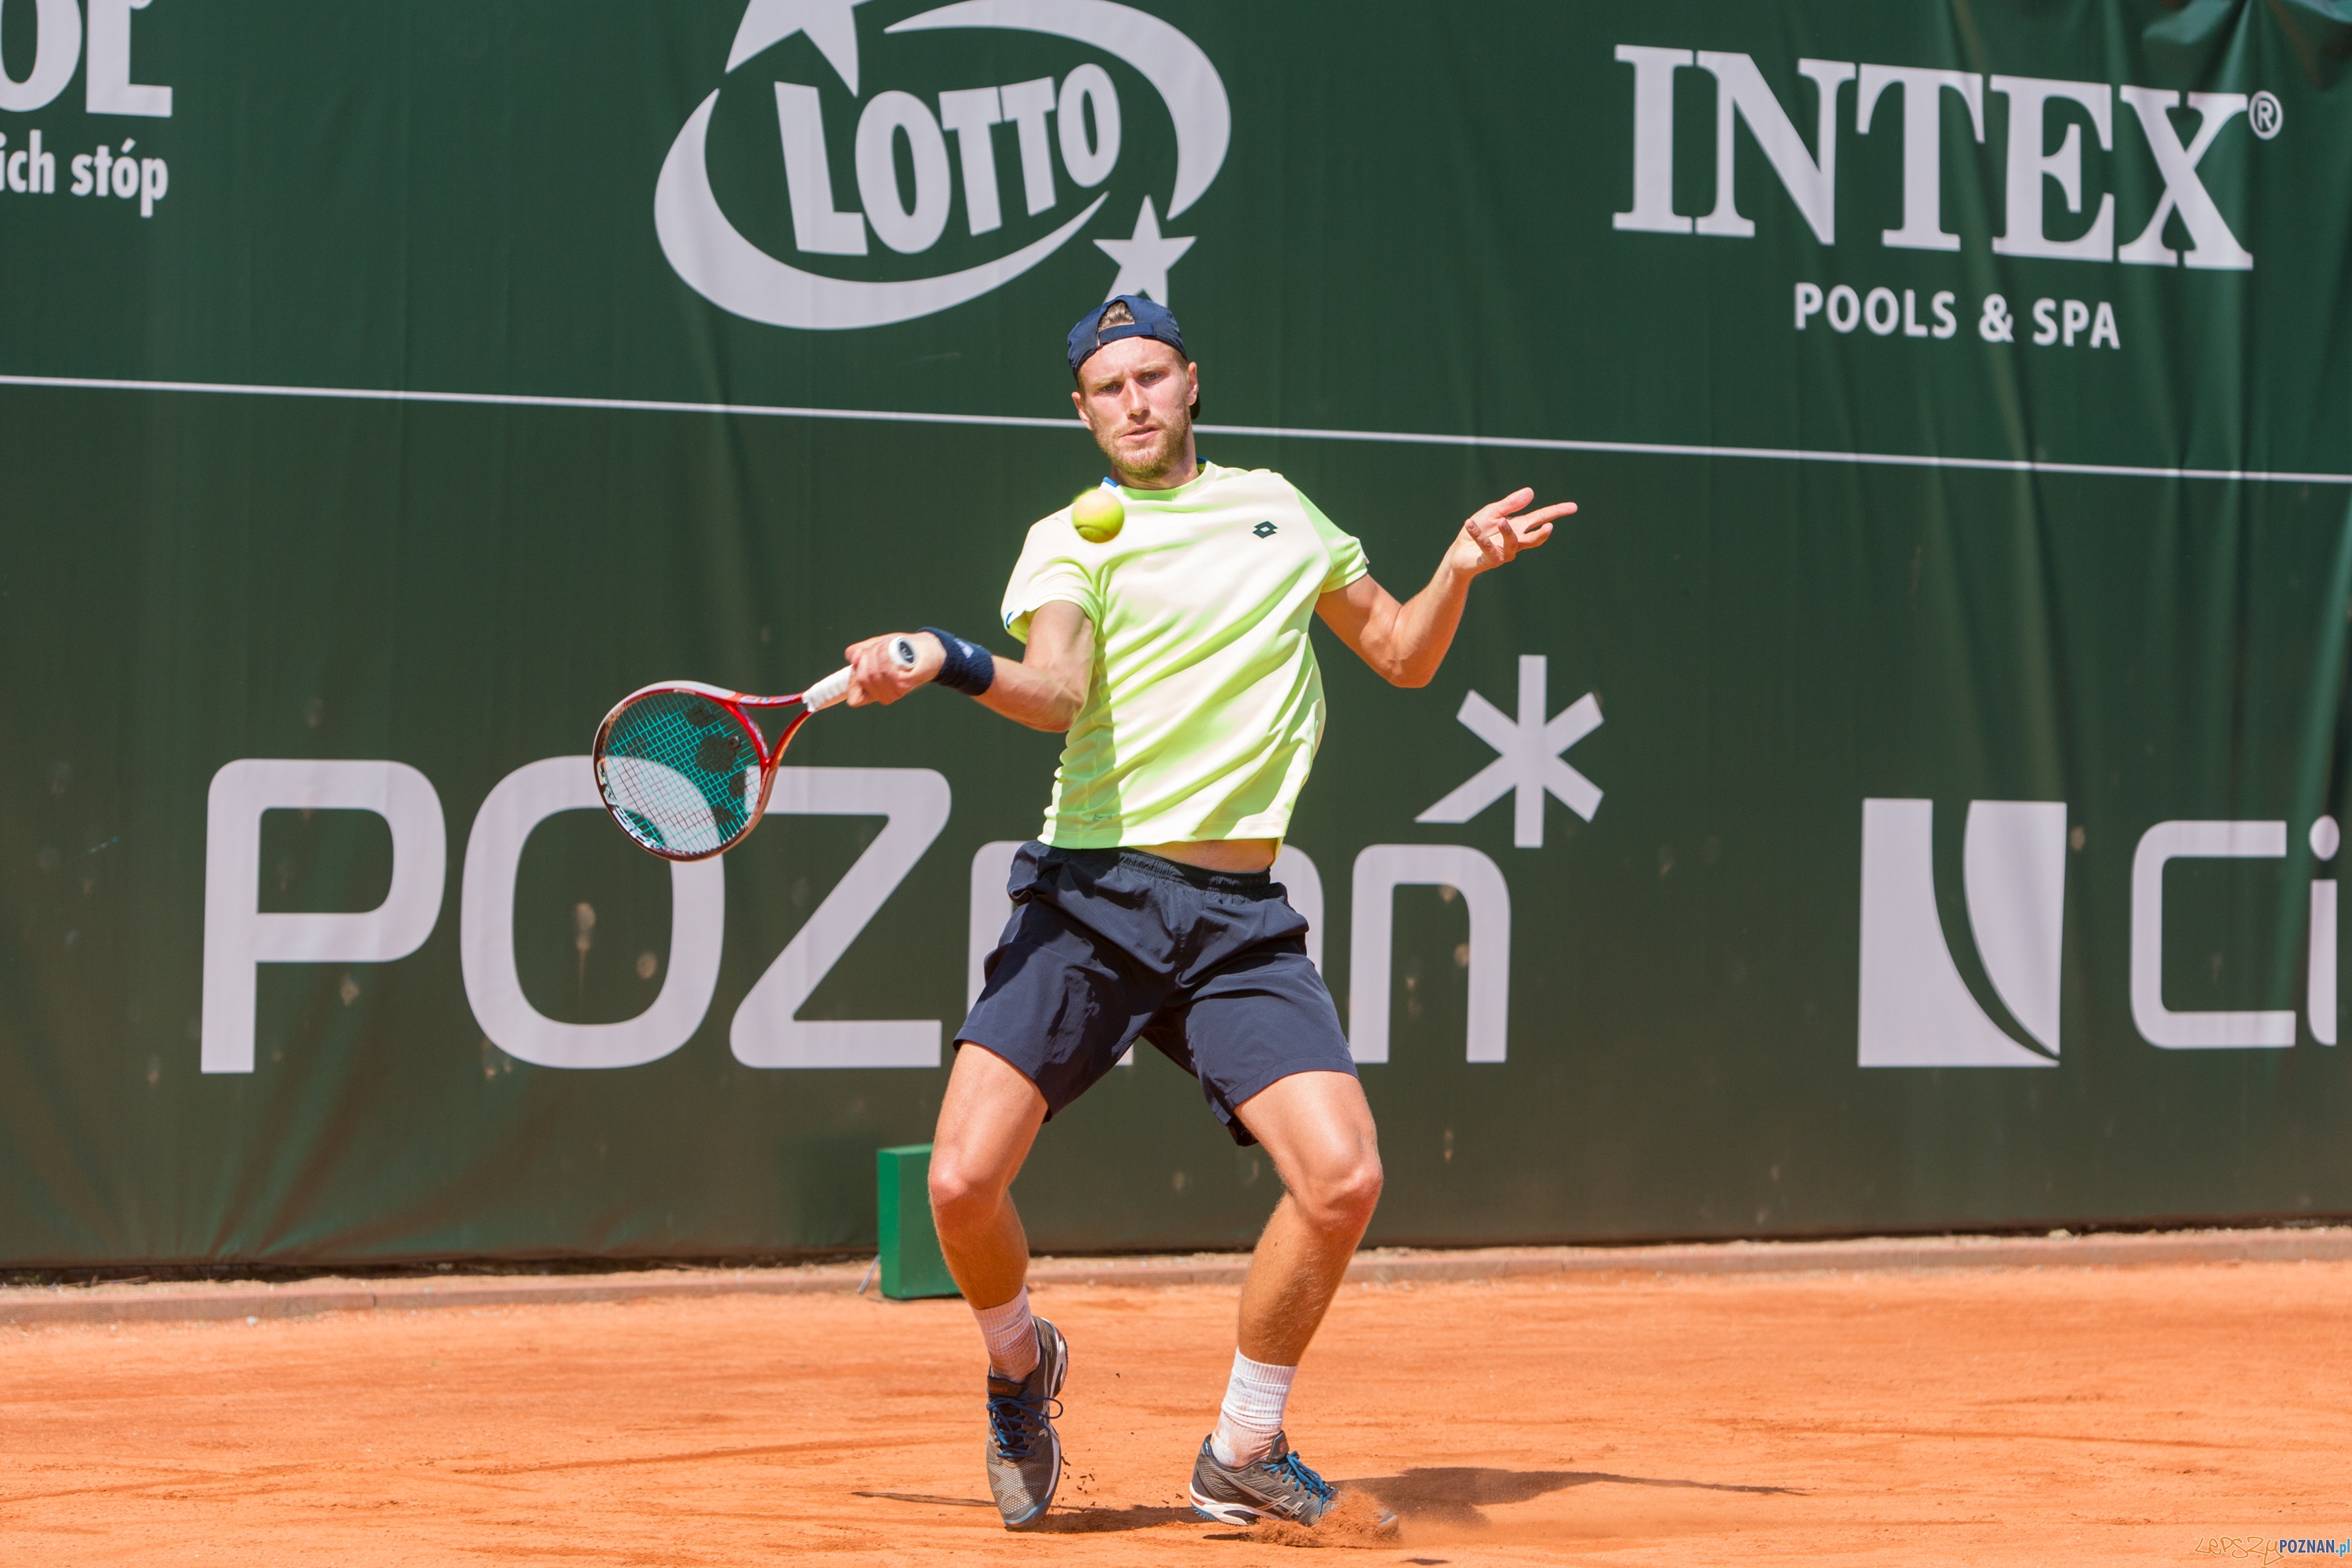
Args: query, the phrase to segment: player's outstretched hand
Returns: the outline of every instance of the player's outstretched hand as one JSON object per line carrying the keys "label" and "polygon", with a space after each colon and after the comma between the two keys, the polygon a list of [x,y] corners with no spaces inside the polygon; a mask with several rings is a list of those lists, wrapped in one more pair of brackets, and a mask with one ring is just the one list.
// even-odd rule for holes
{"label": "player's outstretched hand", "polygon": [[1449,553],[1449,564],[1465,575],[1474,575],[1511,562],[1520,551],[1539,547],[1551,535],[1553,521],[1577,511],[1574,502],[1559,503],[1530,512],[1521,512],[1534,499],[1534,490],[1526,487],[1478,510],[1466,520]]}
{"label": "player's outstretched hand", "polygon": [[[852,707],[873,703],[888,704],[933,679],[944,664],[945,651],[936,637],[927,634],[888,633],[850,645],[845,651],[854,675],[846,701]],[[899,665],[887,651],[895,639],[905,636],[917,651],[917,663],[911,670]]]}

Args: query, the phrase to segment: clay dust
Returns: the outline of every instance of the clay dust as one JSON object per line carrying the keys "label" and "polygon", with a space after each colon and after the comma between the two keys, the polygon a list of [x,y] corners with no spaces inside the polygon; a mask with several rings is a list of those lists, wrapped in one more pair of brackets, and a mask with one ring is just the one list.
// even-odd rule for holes
{"label": "clay dust", "polygon": [[1259,1521],[1244,1533],[1248,1540],[1261,1543],[1306,1548],[1360,1548],[1396,1544],[1402,1536],[1398,1520],[1374,1495],[1360,1488],[1340,1489],[1334,1501],[1311,1526],[1286,1520],[1271,1519]]}

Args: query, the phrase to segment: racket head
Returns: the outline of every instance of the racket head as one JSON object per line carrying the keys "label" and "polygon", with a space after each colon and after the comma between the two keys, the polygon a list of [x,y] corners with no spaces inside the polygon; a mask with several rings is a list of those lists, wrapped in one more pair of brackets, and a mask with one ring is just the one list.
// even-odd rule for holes
{"label": "racket head", "polygon": [[623,699],[600,723],[593,747],[593,764],[600,797],[617,825],[640,847],[665,859],[694,862],[721,854],[749,834],[765,809],[776,757],[806,713],[796,714],[772,752],[741,709],[746,700],[767,705],[773,701],[694,682],[667,682],[642,689]]}

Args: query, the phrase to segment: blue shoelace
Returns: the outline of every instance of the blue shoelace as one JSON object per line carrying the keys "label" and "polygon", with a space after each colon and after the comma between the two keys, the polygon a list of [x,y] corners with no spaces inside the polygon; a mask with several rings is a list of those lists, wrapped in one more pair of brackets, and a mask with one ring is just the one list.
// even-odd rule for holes
{"label": "blue shoelace", "polygon": [[1334,1489],[1304,1463],[1297,1451],[1289,1451],[1269,1467],[1274,1472],[1311,1493],[1321,1502],[1328,1503],[1336,1494]]}
{"label": "blue shoelace", "polygon": [[1047,1397],[992,1394],[988,1400],[988,1415],[992,1439],[1005,1458],[1017,1463],[1029,1458],[1034,1446],[1045,1432],[1046,1420],[1060,1415],[1059,1402]]}

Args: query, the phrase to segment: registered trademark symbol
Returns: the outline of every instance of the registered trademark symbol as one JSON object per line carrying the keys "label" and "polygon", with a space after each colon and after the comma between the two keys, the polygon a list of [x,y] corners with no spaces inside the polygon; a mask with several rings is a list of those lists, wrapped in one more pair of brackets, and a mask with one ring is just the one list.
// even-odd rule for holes
{"label": "registered trademark symbol", "polygon": [[2249,125],[2257,137],[2266,141],[2276,137],[2283,128],[2284,110],[2280,100],[2269,90],[2260,90],[2252,95],[2248,110]]}

